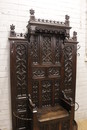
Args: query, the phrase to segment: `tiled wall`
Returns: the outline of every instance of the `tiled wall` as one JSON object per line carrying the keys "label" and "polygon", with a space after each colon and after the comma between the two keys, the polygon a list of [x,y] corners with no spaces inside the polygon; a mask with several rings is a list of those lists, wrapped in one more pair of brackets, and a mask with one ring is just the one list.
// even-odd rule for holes
{"label": "tiled wall", "polygon": [[85,54],[85,44],[87,40],[86,39],[87,36],[86,35],[85,36],[87,27],[86,22],[86,15],[85,17],[86,11],[86,4],[85,0],[0,0],[0,129],[3,130],[11,130],[12,126],[11,125],[11,107],[10,88],[10,77],[9,54],[9,43],[8,39],[10,27],[11,24],[14,24],[16,27],[16,32],[26,32],[26,26],[29,19],[29,9],[33,8],[36,12],[35,15],[37,18],[41,18],[55,20],[63,21],[65,20],[65,16],[67,13],[70,17],[70,25],[72,26],[71,35],[72,37],[72,32],[75,30],[78,34],[78,38],[79,44],[81,47],[78,53],[80,53],[80,56],[77,57],[77,81],[76,100],[80,106],[79,110],[76,113],[76,119],[79,120],[77,119],[87,118],[87,62],[84,62]]}

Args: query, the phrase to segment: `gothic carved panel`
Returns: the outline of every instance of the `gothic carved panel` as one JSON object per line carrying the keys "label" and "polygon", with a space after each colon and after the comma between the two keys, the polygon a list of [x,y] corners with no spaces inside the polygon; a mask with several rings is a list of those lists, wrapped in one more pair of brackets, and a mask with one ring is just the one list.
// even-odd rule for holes
{"label": "gothic carved panel", "polygon": [[73,53],[72,55],[73,51],[72,53],[73,49],[72,46],[68,46],[66,48],[65,46],[64,55],[65,62],[64,60],[65,74],[65,82],[64,80],[65,87],[71,86],[72,84],[72,63]]}
{"label": "gothic carved panel", "polygon": [[19,99],[21,98],[17,99],[17,103],[16,106],[17,104],[16,108],[18,112],[27,111],[27,99],[26,98],[22,99],[23,98]]}
{"label": "gothic carved panel", "polygon": [[60,81],[59,80],[55,80],[54,85],[55,89],[54,87],[55,91],[54,90],[55,97],[55,104],[58,103],[59,95],[60,83]]}
{"label": "gothic carved panel", "polygon": [[48,80],[43,80],[42,83],[42,105],[51,105],[52,91],[52,81]]}
{"label": "gothic carved panel", "polygon": [[59,39],[56,40],[55,49],[55,63],[60,63],[61,57],[61,44],[64,42]]}
{"label": "gothic carved panel", "polygon": [[17,89],[17,96],[25,96],[27,92],[27,55],[26,57],[27,53],[27,45],[25,44],[16,44],[16,77],[17,87],[16,85]]}
{"label": "gothic carved panel", "polygon": [[37,107],[39,103],[39,91],[38,93],[39,89],[39,82],[37,81],[32,81],[32,98],[33,102]]}
{"label": "gothic carved panel", "polygon": [[45,36],[43,37],[42,46],[42,63],[52,63],[52,54],[51,41],[51,37],[49,36]]}
{"label": "gothic carved panel", "polygon": [[31,35],[30,39],[31,53],[32,58],[32,62],[35,64],[39,63],[39,48],[38,41],[38,37],[36,36]]}

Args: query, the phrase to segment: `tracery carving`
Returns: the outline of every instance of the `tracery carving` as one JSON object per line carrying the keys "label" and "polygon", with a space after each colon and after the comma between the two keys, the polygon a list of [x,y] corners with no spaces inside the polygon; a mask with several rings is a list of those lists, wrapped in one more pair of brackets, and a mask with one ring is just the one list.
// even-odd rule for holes
{"label": "tracery carving", "polygon": [[37,107],[39,103],[39,91],[38,93],[39,87],[39,82],[37,81],[32,81],[32,98],[33,102]]}
{"label": "tracery carving", "polygon": [[72,54],[72,46],[69,46],[65,47],[64,53],[64,57],[65,61],[64,60],[65,73],[65,82],[64,80],[65,87],[71,86],[72,84],[72,57],[73,59]]}
{"label": "tracery carving", "polygon": [[52,93],[52,81],[44,80],[42,82],[42,105],[51,105],[51,99],[52,95],[51,97]]}
{"label": "tracery carving", "polygon": [[17,110],[18,112],[22,111],[26,111],[27,109],[27,99],[26,98],[24,99],[18,99],[17,101],[17,105],[16,108],[17,106]]}
{"label": "tracery carving", "polygon": [[35,64],[39,63],[39,56],[38,43],[37,38],[38,40],[37,36],[35,36],[31,35],[30,40],[31,50],[32,62]]}
{"label": "tracery carving", "polygon": [[43,36],[42,49],[42,63],[52,63],[52,56],[51,43],[51,37],[46,37],[48,36],[44,37]]}
{"label": "tracery carving", "polygon": [[16,77],[17,87],[16,85],[17,89],[17,96],[26,96],[27,92],[27,57],[26,56],[27,52],[27,48],[26,44],[16,44]]}
{"label": "tracery carving", "polygon": [[49,77],[50,76],[55,76],[60,77],[60,69],[57,67],[50,67],[48,70]]}
{"label": "tracery carving", "polygon": [[[64,87],[65,91],[66,89],[69,90],[70,90],[71,86],[72,88],[72,84],[73,78],[72,80],[73,76],[73,62],[72,64],[73,58],[73,46],[66,46],[64,50],[64,60],[65,58],[64,63],[65,73],[64,71],[65,74],[64,83]],[[67,95],[68,97],[69,95],[72,96],[71,91],[70,93],[66,93]],[[67,92],[68,92],[69,91],[67,91]]]}
{"label": "tracery carving", "polygon": [[34,69],[33,70],[33,77],[44,77],[45,75],[45,70],[44,69],[36,68]]}
{"label": "tracery carving", "polygon": [[55,80],[54,84],[55,88],[55,92],[54,90],[55,96],[55,104],[58,103],[59,98],[59,94],[60,82],[59,80]]}
{"label": "tracery carving", "polygon": [[[57,39],[56,43],[55,52],[55,63],[60,63],[61,53],[61,43],[60,39]],[[63,41],[62,42],[63,44]]]}

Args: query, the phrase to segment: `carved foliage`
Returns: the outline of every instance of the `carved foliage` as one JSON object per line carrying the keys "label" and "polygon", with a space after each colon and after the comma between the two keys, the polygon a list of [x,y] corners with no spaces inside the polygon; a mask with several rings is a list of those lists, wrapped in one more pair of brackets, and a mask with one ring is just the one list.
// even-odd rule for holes
{"label": "carved foliage", "polygon": [[47,80],[43,80],[45,81],[42,81],[42,105],[51,105],[51,101],[52,93],[52,82]]}
{"label": "carved foliage", "polygon": [[51,43],[51,37],[46,37],[48,36],[44,37],[43,36],[42,49],[42,63],[52,63],[52,56]]}
{"label": "carved foliage", "polygon": [[26,57],[27,59],[26,53],[27,55],[27,48],[26,44],[16,44],[16,77],[17,87],[16,85],[17,89],[17,96],[22,96],[26,95],[27,91],[27,61]]}

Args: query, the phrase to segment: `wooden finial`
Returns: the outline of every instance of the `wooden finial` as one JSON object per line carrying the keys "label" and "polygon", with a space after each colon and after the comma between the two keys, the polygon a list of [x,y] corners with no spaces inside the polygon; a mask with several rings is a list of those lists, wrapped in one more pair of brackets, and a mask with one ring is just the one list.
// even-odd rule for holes
{"label": "wooden finial", "polygon": [[15,27],[12,23],[12,25],[10,25],[10,36],[15,36],[16,35],[15,32]]}
{"label": "wooden finial", "polygon": [[76,41],[77,41],[77,32],[74,31],[73,34],[73,40]]}
{"label": "wooden finial", "polygon": [[35,11],[32,9],[30,9],[30,15],[34,15]]}
{"label": "wooden finial", "polygon": [[30,20],[35,20],[35,16],[34,15],[35,11],[32,9],[30,9]]}
{"label": "wooden finial", "polygon": [[65,25],[69,26],[69,18],[71,18],[67,15],[65,15]]}

